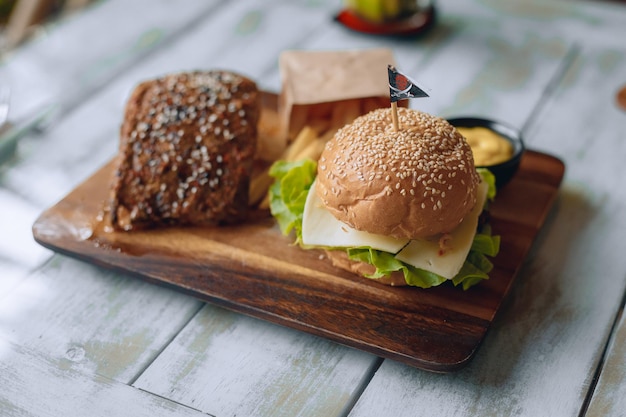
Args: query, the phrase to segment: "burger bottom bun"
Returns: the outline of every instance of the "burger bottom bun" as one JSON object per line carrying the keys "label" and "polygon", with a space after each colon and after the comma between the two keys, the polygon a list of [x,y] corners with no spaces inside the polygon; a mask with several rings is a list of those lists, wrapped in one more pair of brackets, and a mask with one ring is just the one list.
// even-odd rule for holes
{"label": "burger bottom bun", "polygon": [[404,275],[401,271],[393,271],[390,275],[379,278],[370,278],[366,275],[371,275],[376,271],[374,266],[364,262],[350,260],[346,252],[342,250],[324,250],[327,256],[335,267],[354,273],[385,285],[396,286],[407,286]]}

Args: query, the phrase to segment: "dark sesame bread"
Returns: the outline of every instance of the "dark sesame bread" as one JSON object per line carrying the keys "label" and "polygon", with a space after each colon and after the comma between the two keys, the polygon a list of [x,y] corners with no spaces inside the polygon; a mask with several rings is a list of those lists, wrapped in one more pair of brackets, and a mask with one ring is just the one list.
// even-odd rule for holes
{"label": "dark sesame bread", "polygon": [[331,141],[327,143],[319,161],[316,191],[330,212],[339,220],[358,230],[400,238],[421,238],[449,232],[457,226],[474,205],[479,177],[474,166],[471,148],[453,126],[443,119],[412,109],[398,108],[400,131],[394,131],[390,108],[376,110],[358,118],[352,123],[339,130]]}
{"label": "dark sesame bread", "polygon": [[246,211],[249,180],[256,144],[259,113],[259,95],[254,82],[242,76],[229,72],[215,70],[173,74],[141,83],[136,87],[128,101],[121,130],[120,144],[111,194],[110,209],[112,226],[119,230],[130,230],[168,225],[211,225],[238,220]]}

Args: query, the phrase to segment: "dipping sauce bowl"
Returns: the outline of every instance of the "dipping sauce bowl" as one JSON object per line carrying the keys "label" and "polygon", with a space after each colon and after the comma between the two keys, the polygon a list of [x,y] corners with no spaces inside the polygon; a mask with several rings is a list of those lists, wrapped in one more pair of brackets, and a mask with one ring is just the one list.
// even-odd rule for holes
{"label": "dipping sauce bowl", "polygon": [[508,125],[494,120],[472,117],[457,117],[448,119],[449,123],[456,127],[468,141],[474,153],[476,168],[485,168],[492,172],[496,178],[496,187],[500,188],[507,184],[513,177],[517,171],[525,148],[521,134],[518,130]]}

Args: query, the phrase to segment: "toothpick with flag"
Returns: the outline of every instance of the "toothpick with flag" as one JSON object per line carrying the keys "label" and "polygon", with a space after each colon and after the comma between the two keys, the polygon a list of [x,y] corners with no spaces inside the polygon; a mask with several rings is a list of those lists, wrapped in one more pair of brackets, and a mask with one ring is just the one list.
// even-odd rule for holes
{"label": "toothpick with flag", "polygon": [[392,112],[392,118],[394,130],[398,132],[399,128],[397,110],[397,101],[413,98],[428,97],[430,96],[414,81],[404,74],[400,72],[392,65],[388,65],[388,74]]}

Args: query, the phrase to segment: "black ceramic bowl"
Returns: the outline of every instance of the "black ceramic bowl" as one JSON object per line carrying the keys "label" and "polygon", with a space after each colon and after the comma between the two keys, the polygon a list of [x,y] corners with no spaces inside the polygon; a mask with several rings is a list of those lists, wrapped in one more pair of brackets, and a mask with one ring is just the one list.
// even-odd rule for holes
{"label": "black ceramic bowl", "polygon": [[486,168],[495,175],[497,188],[501,188],[510,181],[518,170],[522,156],[525,150],[524,143],[520,131],[503,123],[487,119],[471,117],[457,117],[448,119],[449,123],[456,127],[483,127],[491,130],[495,132],[511,143],[513,147],[513,155],[507,161],[493,165],[487,166],[477,166],[477,168]]}

